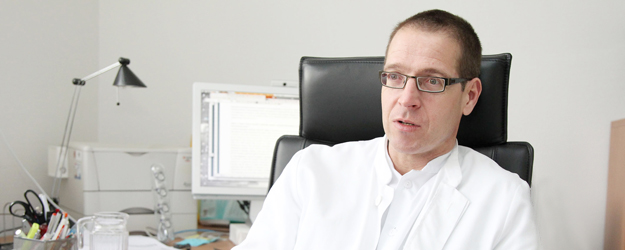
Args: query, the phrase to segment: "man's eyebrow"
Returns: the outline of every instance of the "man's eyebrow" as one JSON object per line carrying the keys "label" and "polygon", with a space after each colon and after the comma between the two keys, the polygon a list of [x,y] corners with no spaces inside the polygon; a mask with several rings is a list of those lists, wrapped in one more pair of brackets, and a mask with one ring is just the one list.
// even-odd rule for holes
{"label": "man's eyebrow", "polygon": [[421,72],[427,74],[437,75],[446,76],[446,74],[439,70],[432,68],[429,68],[425,69],[419,72]]}
{"label": "man's eyebrow", "polygon": [[[445,76],[449,77],[449,76],[441,71],[434,68],[428,68],[420,70],[419,70],[418,74],[420,75],[418,76],[425,76],[434,75]],[[401,73],[406,74],[410,74],[413,72],[406,72],[406,68],[399,64],[389,64],[384,66],[384,70],[386,71],[391,70],[398,70],[403,72],[398,72]]]}
{"label": "man's eyebrow", "polygon": [[398,64],[388,64],[383,66],[384,70],[391,69],[396,70],[400,70],[405,69],[405,68]]}

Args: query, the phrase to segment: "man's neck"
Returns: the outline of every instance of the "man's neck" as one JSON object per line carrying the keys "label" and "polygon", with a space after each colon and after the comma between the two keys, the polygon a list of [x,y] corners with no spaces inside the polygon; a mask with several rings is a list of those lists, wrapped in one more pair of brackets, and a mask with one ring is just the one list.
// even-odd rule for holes
{"label": "man's neck", "polygon": [[439,151],[433,152],[429,152],[421,154],[404,154],[396,151],[392,149],[387,142],[387,150],[390,158],[393,164],[395,169],[402,175],[412,170],[422,170],[428,163],[434,159],[451,151],[455,146],[455,144],[450,147],[444,149]]}

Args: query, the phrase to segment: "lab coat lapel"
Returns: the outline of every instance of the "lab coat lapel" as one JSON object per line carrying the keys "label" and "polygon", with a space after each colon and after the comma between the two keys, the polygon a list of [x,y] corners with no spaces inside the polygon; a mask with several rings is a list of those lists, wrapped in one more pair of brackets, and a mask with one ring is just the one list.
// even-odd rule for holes
{"label": "lab coat lapel", "polygon": [[378,151],[374,159],[374,167],[376,172],[377,184],[377,190],[376,197],[372,197],[376,204],[374,205],[378,207],[378,221],[380,221],[385,211],[388,207],[393,198],[394,190],[390,187],[388,185],[391,180],[391,173],[390,168],[386,159],[386,149],[387,141],[385,136],[382,144],[381,143]]}
{"label": "lab coat lapel", "polygon": [[424,208],[416,220],[408,236],[404,249],[418,249],[439,250],[443,248],[451,233],[464,213],[470,202],[467,198],[456,189],[462,178],[462,174],[459,163],[458,156],[458,147],[456,146],[452,151],[448,159],[436,177],[436,186]]}
{"label": "lab coat lapel", "polygon": [[[374,201],[374,205],[377,206],[377,232],[381,232],[381,221],[384,214],[386,210],[389,206],[393,198],[394,194],[394,189],[388,186],[391,180],[392,174],[386,158],[386,154],[387,140],[385,135],[383,142],[380,145],[379,149],[374,159],[374,166],[376,173],[376,178],[377,183],[376,190],[372,199]],[[379,238],[379,233],[375,236]]]}

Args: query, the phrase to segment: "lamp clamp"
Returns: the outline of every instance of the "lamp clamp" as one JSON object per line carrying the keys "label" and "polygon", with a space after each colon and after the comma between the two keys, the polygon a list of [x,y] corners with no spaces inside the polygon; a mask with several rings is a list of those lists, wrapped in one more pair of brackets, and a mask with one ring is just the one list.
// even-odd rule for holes
{"label": "lamp clamp", "polygon": [[74,78],[72,81],[73,84],[76,85],[84,86],[86,83],[87,82],[83,80],[78,78]]}
{"label": "lamp clamp", "polygon": [[123,65],[127,65],[130,64],[130,60],[126,58],[120,57],[118,61],[119,63]]}

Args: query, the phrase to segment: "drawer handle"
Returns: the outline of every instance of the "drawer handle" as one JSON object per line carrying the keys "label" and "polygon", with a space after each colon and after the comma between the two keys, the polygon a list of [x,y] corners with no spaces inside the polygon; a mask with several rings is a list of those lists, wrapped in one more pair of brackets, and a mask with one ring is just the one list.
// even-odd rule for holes
{"label": "drawer handle", "polygon": [[137,156],[141,156],[147,153],[148,152],[125,152],[128,154],[132,156],[139,157]]}
{"label": "drawer handle", "polygon": [[126,213],[130,215],[133,214],[153,214],[154,212],[155,211],[147,208],[139,207],[131,207],[133,208],[129,208],[119,211]]}

